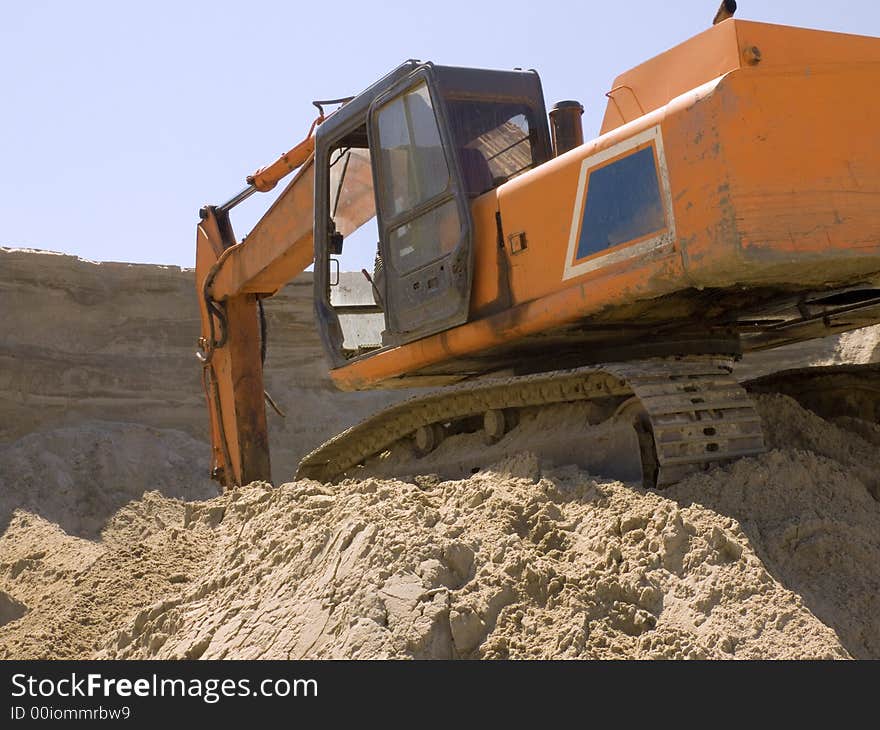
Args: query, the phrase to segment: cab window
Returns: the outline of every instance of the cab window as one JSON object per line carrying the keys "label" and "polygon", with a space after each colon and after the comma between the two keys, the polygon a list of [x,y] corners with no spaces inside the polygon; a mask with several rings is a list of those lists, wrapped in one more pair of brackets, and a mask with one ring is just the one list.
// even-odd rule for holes
{"label": "cab window", "polygon": [[500,185],[536,165],[537,130],[531,121],[532,113],[529,107],[521,103],[484,100],[450,100],[447,105],[452,134],[455,139],[465,187],[468,194],[472,196],[478,195]]}
{"label": "cab window", "polygon": [[427,84],[423,82],[379,108],[377,118],[381,167],[381,188],[380,205],[388,231],[388,245],[392,266],[398,273],[407,274],[427,265],[453,250],[461,240],[461,224],[457,207],[450,188],[450,174]]}
{"label": "cab window", "polygon": [[449,184],[449,173],[427,85],[423,83],[381,107],[378,112],[378,127],[383,167],[383,213],[390,219],[407,212],[445,191]]}

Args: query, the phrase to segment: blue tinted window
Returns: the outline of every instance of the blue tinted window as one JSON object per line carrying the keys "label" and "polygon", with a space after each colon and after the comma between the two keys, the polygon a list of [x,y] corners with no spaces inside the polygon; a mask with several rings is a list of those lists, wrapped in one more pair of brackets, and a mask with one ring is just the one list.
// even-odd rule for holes
{"label": "blue tinted window", "polygon": [[578,259],[614,246],[665,228],[664,210],[660,193],[653,149],[649,146],[593,172],[589,176],[586,201],[577,253]]}

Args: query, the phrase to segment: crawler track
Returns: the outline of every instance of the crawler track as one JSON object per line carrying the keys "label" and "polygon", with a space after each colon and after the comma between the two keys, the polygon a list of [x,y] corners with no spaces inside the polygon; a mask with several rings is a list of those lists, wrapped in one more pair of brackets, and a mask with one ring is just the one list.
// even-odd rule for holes
{"label": "crawler track", "polygon": [[744,386],[750,393],[778,393],[790,396],[809,409],[826,419],[847,416],[880,424],[880,363],[873,364],[812,367],[781,371],[746,382]]}
{"label": "crawler track", "polygon": [[695,357],[608,364],[527,376],[482,381],[452,387],[433,394],[404,401],[343,432],[303,458],[296,477],[330,481],[425,426],[454,423],[493,410],[510,410],[592,400],[610,414],[621,404],[618,418],[631,418],[633,426],[641,435],[644,483],[659,486],[671,484],[687,474],[733,458],[761,453],[764,449],[760,420],[746,391],[732,378],[730,362],[725,359]]}

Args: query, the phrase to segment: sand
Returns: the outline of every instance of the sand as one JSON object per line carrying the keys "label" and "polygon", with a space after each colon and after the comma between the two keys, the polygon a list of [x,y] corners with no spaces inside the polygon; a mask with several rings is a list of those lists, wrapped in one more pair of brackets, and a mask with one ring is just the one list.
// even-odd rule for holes
{"label": "sand", "polygon": [[[25,508],[13,512],[0,545],[0,588],[7,599],[26,607],[24,615],[0,628],[0,657],[242,658],[880,658],[880,506],[863,476],[880,472],[878,450],[861,436],[820,419],[784,396],[759,399],[774,450],[688,479],[661,493],[598,477],[572,466],[543,469],[534,456],[522,452],[465,480],[443,481],[429,475],[408,481],[369,479],[324,486],[307,480],[275,487],[259,483],[205,500],[186,502],[151,491],[125,504],[108,519],[96,540],[77,537]],[[817,442],[849,445],[840,460],[806,449]],[[803,435],[790,440],[779,424]]]}
{"label": "sand", "polygon": [[[135,423],[159,429],[174,429],[202,442],[208,441],[208,419],[201,382],[201,367],[195,356],[199,334],[199,318],[193,271],[172,266],[93,262],[66,255],[0,247],[0,311],[15,314],[0,318],[0,447],[31,433],[95,421]],[[300,458],[327,439],[397,399],[407,396],[407,391],[344,393],[337,391],[330,380],[314,320],[311,273],[306,272],[265,303],[268,322],[266,388],[287,415],[286,419],[268,410],[274,483],[290,481]]]}
{"label": "sand", "polygon": [[[0,658],[719,658],[880,658],[880,426],[853,419],[825,421],[783,395],[759,397],[770,452],[696,475],[664,491],[652,491],[560,463],[538,463],[523,437],[509,455],[462,479],[392,474],[327,484],[288,481],[295,459],[321,440],[399,395],[336,393],[329,388],[312,326],[308,281],[296,281],[280,299],[271,319],[270,389],[289,413],[283,424],[272,418],[276,487],[259,483],[220,494],[207,477],[209,448],[204,439],[205,416],[190,347],[196,336],[189,271],[163,267],[96,264],[48,254],[0,250],[0,302],[24,314],[0,324]],[[878,328],[745,361],[742,373],[803,364],[878,360]],[[483,449],[476,434],[458,437],[462,449]]]}

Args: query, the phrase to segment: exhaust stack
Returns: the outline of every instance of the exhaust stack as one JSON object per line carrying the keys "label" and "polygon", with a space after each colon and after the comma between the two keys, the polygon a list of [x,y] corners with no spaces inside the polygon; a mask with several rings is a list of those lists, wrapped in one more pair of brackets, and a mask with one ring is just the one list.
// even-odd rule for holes
{"label": "exhaust stack", "polygon": [[583,107],[578,101],[570,100],[565,100],[556,103],[549,113],[552,141],[554,156],[558,156],[583,144],[584,140],[581,117],[584,111]]}

